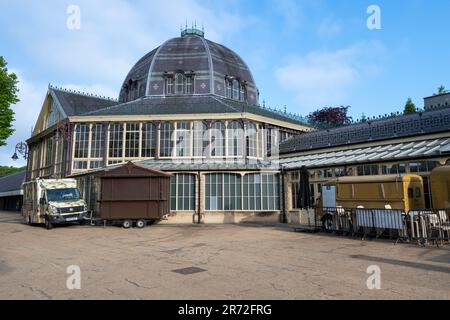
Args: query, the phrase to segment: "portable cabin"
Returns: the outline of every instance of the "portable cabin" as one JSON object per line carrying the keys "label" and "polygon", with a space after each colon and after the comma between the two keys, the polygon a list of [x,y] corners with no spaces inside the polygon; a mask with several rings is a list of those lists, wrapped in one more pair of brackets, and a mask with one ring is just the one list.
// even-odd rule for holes
{"label": "portable cabin", "polygon": [[419,175],[407,174],[405,175],[387,175],[373,176],[351,177],[341,177],[324,184],[322,188],[322,199],[323,207],[334,207],[341,206],[345,208],[356,208],[360,206],[373,209],[377,208],[382,209],[389,205],[393,209],[399,209],[407,211],[417,208],[425,208],[423,181]]}
{"label": "portable cabin", "polygon": [[433,208],[438,209],[446,209],[450,208],[450,166],[443,166],[434,169],[431,173],[430,178],[432,197],[433,204]]}

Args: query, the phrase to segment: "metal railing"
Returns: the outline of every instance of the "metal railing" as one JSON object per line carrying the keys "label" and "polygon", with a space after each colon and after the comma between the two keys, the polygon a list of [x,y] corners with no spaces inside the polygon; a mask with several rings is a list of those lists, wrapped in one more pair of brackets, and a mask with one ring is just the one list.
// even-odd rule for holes
{"label": "metal railing", "polygon": [[416,241],[422,245],[433,244],[440,245],[450,242],[450,209],[418,209],[407,212],[397,209],[381,209],[330,207],[321,207],[314,210],[314,218],[309,223],[307,227],[315,230],[338,235],[366,238],[382,238],[393,239],[397,241]]}

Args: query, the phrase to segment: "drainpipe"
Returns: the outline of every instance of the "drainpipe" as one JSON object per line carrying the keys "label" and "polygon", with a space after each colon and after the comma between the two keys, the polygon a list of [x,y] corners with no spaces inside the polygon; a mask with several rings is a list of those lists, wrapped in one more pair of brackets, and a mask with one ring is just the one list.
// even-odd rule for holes
{"label": "drainpipe", "polygon": [[201,224],[201,178],[200,171],[198,171],[198,224]]}
{"label": "drainpipe", "polygon": [[285,201],[285,171],[282,167],[281,170],[281,177],[282,189],[281,196],[282,214],[282,223],[287,223],[287,215]]}

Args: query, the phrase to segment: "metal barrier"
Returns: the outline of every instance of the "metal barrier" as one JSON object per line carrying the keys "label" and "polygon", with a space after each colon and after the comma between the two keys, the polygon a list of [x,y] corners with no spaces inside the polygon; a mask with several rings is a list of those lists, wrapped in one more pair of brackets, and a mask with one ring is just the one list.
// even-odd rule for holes
{"label": "metal barrier", "polygon": [[340,235],[367,238],[365,237],[385,238],[408,241],[416,241],[420,244],[427,245],[425,244],[433,243],[438,245],[450,242],[450,209],[445,209],[437,210],[433,209],[413,210],[407,213],[402,210],[394,209],[342,208],[344,207],[324,208],[315,208],[314,228],[321,231]]}

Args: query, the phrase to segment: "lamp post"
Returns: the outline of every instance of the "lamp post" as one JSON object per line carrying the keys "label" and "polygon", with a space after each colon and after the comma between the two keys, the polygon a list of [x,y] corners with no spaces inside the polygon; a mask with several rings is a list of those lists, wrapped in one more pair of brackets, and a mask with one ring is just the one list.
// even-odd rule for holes
{"label": "lamp post", "polygon": [[16,161],[19,159],[18,153],[23,156],[23,157],[26,161],[28,158],[28,147],[26,143],[22,142],[21,142],[17,144],[15,148],[15,151],[12,157],[13,160]]}

